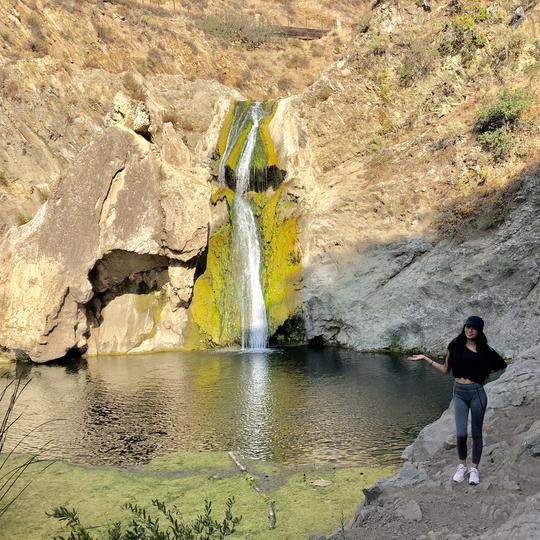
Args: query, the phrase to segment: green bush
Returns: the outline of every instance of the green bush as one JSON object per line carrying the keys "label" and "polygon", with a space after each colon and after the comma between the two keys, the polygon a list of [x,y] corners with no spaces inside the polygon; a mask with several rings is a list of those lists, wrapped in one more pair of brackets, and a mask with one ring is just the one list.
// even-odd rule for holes
{"label": "green bush", "polygon": [[[206,499],[203,515],[198,515],[193,523],[187,525],[183,520],[177,507],[170,509],[162,502],[154,499],[151,504],[160,512],[160,516],[154,517],[146,509],[134,504],[127,504],[122,507],[131,512],[131,521],[127,524],[116,522],[108,529],[106,535],[101,537],[105,540],[220,540],[234,533],[241,518],[233,516],[232,509],[234,498],[228,498],[226,504],[225,517],[221,522],[216,520],[212,517],[212,503]],[[77,510],[64,507],[58,507],[46,515],[65,523],[70,530],[69,537],[59,536],[53,540],[92,540],[97,539],[81,523]],[[160,523],[160,517],[165,517],[166,526]]]}
{"label": "green bush", "polygon": [[533,97],[529,91],[523,88],[519,88],[513,89],[505,88],[500,94],[496,102],[481,109],[476,121],[475,128],[477,131],[482,133],[496,130],[503,127],[513,128],[524,111],[529,108],[533,101]]}
{"label": "green bush", "polygon": [[523,112],[529,108],[533,101],[533,97],[528,90],[521,88],[513,89],[505,88],[494,103],[481,108],[474,127],[478,134],[478,139],[482,146],[491,153],[496,161],[501,161],[507,158],[511,149],[516,142],[512,132]]}
{"label": "green bush", "polygon": [[486,46],[488,41],[486,35],[478,28],[477,23],[486,21],[488,17],[487,10],[481,1],[474,0],[467,2],[459,3],[457,12],[451,19],[451,24],[448,28],[448,33],[443,39],[439,45],[439,52],[443,55],[460,53],[462,58],[462,63],[466,66],[472,61],[475,51]]}
{"label": "green bush", "polygon": [[274,29],[270,21],[262,20],[257,23],[254,17],[245,14],[234,10],[231,10],[203,16],[196,20],[197,26],[206,33],[234,42],[239,42],[243,43],[249,47],[257,47],[271,41],[274,35]]}
{"label": "green bush", "polygon": [[511,149],[515,143],[515,138],[513,137],[510,127],[506,125],[491,131],[488,131],[479,135],[478,139],[484,148],[491,153],[495,161],[504,161],[508,156]]}

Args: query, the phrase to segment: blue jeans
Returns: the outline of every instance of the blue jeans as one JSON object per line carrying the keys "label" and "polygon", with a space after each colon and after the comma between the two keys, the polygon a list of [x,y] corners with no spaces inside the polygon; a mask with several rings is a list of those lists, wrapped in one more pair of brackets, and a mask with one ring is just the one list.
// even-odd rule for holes
{"label": "blue jeans", "polygon": [[465,460],[467,456],[467,436],[469,408],[471,412],[471,426],[473,445],[472,460],[473,464],[479,464],[482,452],[483,444],[482,431],[484,416],[487,405],[487,396],[483,386],[477,383],[467,384],[456,383],[454,385],[454,400],[457,444],[458,455],[460,460]]}

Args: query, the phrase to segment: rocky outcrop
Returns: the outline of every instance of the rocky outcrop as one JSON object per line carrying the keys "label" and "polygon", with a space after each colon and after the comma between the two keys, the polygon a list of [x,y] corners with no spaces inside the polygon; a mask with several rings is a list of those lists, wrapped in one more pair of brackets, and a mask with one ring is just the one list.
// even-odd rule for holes
{"label": "rocky outcrop", "polygon": [[[495,100],[502,87],[526,86],[538,100],[538,83],[529,85],[525,67],[534,64],[534,22],[531,14],[521,28],[521,44],[515,58],[500,66],[492,55],[510,34],[506,20],[477,20],[477,31],[485,31],[490,47],[476,49],[464,60],[464,52],[444,53],[444,43],[452,26],[460,20],[452,17],[468,3],[441,3],[429,12],[411,2],[377,2],[368,25],[358,34],[345,57],[331,66],[297,101],[289,100],[288,111],[278,109],[271,127],[277,126],[277,119],[296,118],[300,127],[290,131],[302,137],[280,137],[285,144],[276,143],[279,156],[287,155],[291,165],[302,155],[303,167],[299,168],[305,189],[298,192],[303,212],[303,308],[308,338],[360,349],[408,349],[417,347],[442,352],[468,314],[479,314],[487,320],[486,332],[496,348],[509,357],[537,344],[540,338],[540,244],[539,199],[538,129],[516,131],[517,148],[504,162],[497,162],[479,146],[473,123],[480,109]],[[516,325],[523,330],[518,333],[507,330]]]}
{"label": "rocky outcrop", "polygon": [[[330,341],[360,349],[395,347],[407,348],[422,347],[435,351],[443,351],[451,338],[459,333],[461,324],[469,314],[481,314],[487,321],[486,331],[494,346],[508,356],[534,345],[540,340],[540,226],[538,219],[540,208],[540,170],[534,170],[526,174],[521,186],[515,194],[513,208],[505,223],[497,231],[478,234],[460,244],[450,241],[435,242],[426,236],[416,235],[380,242],[373,239],[337,256],[322,260],[306,276],[305,300],[308,334],[321,335]],[[349,217],[353,228],[354,214]],[[519,333],[510,329],[519,328]]]}
{"label": "rocky outcrop", "polygon": [[489,539],[487,538],[526,540],[534,538],[540,524],[539,500],[540,421],[540,346],[523,353],[497,380],[486,385],[488,400],[484,429],[484,450],[480,469],[481,483],[477,486],[453,483],[451,479],[457,463],[455,444],[455,429],[452,405],[437,421],[423,429],[414,443],[403,452],[405,464],[393,478],[380,480],[376,485],[364,491],[365,499],[346,530],[336,532],[330,539],[357,538],[364,540],[386,538],[450,539],[459,540],[466,538]]}
{"label": "rocky outcrop", "polygon": [[[210,217],[209,202],[210,190],[205,169],[192,163],[179,164],[177,150],[183,143],[169,124],[160,135],[160,146],[150,143],[150,114],[142,103],[130,101],[126,96],[116,98],[112,126],[85,148],[59,181],[54,193],[31,222],[18,228],[12,228],[2,244],[0,344],[40,362],[62,357],[71,349],[86,349],[90,337],[91,350],[98,352],[122,352],[177,346],[182,343],[181,332],[186,320],[184,312],[190,298],[197,258],[206,247]],[[91,331],[91,327],[101,327],[99,331]]]}

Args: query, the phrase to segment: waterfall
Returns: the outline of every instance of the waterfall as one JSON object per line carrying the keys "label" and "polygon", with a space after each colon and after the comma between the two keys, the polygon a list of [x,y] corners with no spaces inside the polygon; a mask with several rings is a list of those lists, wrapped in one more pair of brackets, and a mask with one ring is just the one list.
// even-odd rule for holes
{"label": "waterfall", "polygon": [[245,128],[250,116],[251,108],[242,108],[237,115],[238,108],[237,108],[227,135],[226,143],[224,152],[219,164],[219,172],[218,181],[222,186],[225,182],[225,170],[226,164],[235,145],[240,135]]}
{"label": "waterfall", "polygon": [[[267,346],[268,332],[266,311],[260,276],[261,256],[257,225],[249,201],[245,199],[245,194],[249,188],[251,163],[256,144],[259,125],[265,114],[261,102],[257,102],[249,109],[252,125],[243,147],[237,164],[236,181],[236,195],[234,201],[234,218],[235,244],[239,274],[238,290],[239,294],[242,335],[242,348],[257,349],[262,349]],[[222,163],[227,161],[224,155]],[[227,146],[230,146],[228,137]]]}

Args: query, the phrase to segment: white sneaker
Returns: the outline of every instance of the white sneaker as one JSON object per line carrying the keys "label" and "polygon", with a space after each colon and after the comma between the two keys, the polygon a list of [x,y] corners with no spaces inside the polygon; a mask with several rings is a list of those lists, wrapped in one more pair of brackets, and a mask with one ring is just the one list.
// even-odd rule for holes
{"label": "white sneaker", "polygon": [[458,482],[458,483],[463,482],[464,478],[468,471],[467,467],[463,464],[459,464],[455,473],[453,477],[453,481]]}
{"label": "white sneaker", "polygon": [[479,476],[479,470],[473,467],[469,469],[469,484],[471,485],[475,485],[479,484],[480,481]]}

